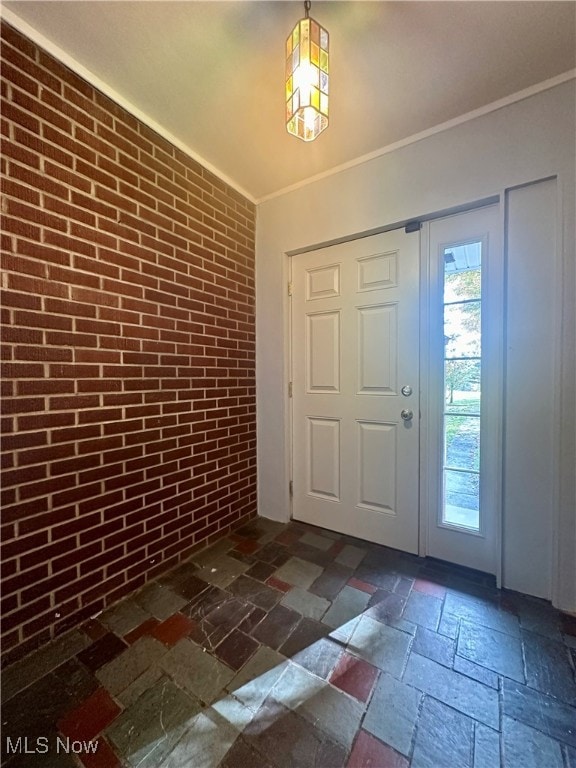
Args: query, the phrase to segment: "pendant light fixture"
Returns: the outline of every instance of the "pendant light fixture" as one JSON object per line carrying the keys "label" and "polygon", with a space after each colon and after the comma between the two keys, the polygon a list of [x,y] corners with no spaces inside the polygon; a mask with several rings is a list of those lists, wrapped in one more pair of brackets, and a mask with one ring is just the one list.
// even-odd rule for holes
{"label": "pendant light fixture", "polygon": [[307,142],[315,140],[328,125],[329,99],[328,95],[329,79],[329,33],[309,15],[311,0],[304,0],[305,17],[299,20],[286,41],[286,126],[289,133]]}

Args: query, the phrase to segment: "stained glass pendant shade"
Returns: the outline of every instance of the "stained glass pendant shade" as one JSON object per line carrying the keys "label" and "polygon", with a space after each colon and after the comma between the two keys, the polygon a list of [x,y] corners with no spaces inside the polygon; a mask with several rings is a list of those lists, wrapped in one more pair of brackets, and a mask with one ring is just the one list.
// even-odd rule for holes
{"label": "stained glass pendant shade", "polygon": [[305,18],[300,19],[286,41],[286,125],[289,133],[307,142],[315,140],[328,126],[329,104],[329,33],[317,22],[309,17],[310,1],[304,2]]}

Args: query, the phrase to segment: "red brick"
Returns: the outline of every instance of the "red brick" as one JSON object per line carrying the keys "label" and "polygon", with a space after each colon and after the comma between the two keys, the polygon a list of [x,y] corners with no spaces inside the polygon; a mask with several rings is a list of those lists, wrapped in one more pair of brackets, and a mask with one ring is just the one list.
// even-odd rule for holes
{"label": "red brick", "polygon": [[[14,559],[2,562],[3,573],[27,604],[9,606],[7,654],[24,653],[127,594],[199,547],[229,533],[230,526],[255,515],[254,256],[254,206],[61,64],[11,28],[3,27],[7,106],[1,120],[6,144],[2,167],[7,208],[2,241],[7,290],[2,319],[5,328],[3,402],[4,538],[8,547],[25,547],[20,555],[8,548]],[[170,644],[182,629],[174,617],[157,630]]]}

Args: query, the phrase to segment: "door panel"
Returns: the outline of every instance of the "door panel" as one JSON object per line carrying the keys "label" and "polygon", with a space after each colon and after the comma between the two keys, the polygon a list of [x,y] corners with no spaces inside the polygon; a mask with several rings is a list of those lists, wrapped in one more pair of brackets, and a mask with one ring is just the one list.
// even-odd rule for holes
{"label": "door panel", "polygon": [[[414,553],[418,548],[418,454],[419,450],[418,367],[419,295],[418,291],[419,235],[398,230],[292,257],[293,478],[293,518]],[[404,421],[400,416],[402,409],[414,411],[413,419]],[[404,396],[399,392],[403,385],[411,385],[411,394]]]}

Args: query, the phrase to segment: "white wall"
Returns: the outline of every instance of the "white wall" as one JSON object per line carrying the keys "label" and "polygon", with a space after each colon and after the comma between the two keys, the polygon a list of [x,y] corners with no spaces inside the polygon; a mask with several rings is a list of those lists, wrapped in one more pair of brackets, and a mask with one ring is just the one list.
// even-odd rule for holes
{"label": "white wall", "polygon": [[[447,209],[490,196],[525,183],[557,175],[560,198],[561,224],[558,260],[563,294],[560,396],[558,406],[561,411],[559,463],[557,560],[559,565],[559,580],[553,583],[557,605],[576,612],[576,534],[574,485],[576,421],[574,338],[575,266],[575,179],[574,128],[576,123],[574,80],[524,100],[263,203],[258,206],[257,235],[257,358],[259,514],[279,520],[289,519],[289,465],[287,423],[287,397],[288,363],[286,353],[287,324],[286,269],[285,252]],[[516,552],[506,555],[514,560],[515,572],[540,567]],[[514,537],[514,530],[507,527],[507,536]]]}

